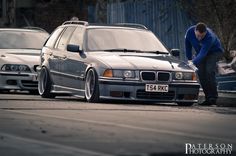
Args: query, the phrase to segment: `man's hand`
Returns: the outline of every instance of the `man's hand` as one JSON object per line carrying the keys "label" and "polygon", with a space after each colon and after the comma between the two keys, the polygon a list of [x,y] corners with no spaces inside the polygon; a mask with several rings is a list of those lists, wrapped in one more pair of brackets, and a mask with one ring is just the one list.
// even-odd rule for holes
{"label": "man's hand", "polygon": [[188,60],[188,64],[190,65],[194,65],[193,64],[192,60]]}
{"label": "man's hand", "polygon": [[188,60],[188,65],[196,72],[198,69],[194,64],[192,61],[193,60]]}

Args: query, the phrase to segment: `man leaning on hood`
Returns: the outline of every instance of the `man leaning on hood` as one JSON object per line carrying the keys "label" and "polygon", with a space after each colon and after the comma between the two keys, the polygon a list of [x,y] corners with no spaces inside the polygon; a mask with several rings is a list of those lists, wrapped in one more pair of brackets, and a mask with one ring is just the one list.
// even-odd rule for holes
{"label": "man leaning on hood", "polygon": [[[188,60],[192,61],[193,64],[198,68],[197,72],[201,86],[205,95],[205,100],[202,104],[198,104],[204,106],[215,105],[218,97],[217,87],[216,76],[216,64],[222,56],[223,52],[223,49],[219,39],[214,32],[203,23],[200,22],[195,25],[190,27],[186,32],[185,39],[186,56]],[[195,57],[193,59],[192,51],[192,47],[193,47],[196,53]]]}

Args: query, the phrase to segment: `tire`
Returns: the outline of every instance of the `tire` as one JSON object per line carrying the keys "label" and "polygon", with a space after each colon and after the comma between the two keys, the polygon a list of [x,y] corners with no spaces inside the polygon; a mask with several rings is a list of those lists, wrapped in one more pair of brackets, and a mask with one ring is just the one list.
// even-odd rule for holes
{"label": "tire", "polygon": [[52,83],[47,69],[44,67],[43,67],[40,72],[39,77],[38,84],[38,88],[39,96],[40,94],[42,98],[55,98],[55,95],[51,93],[51,87]]}
{"label": "tire", "polygon": [[0,94],[9,93],[10,91],[11,90],[4,89],[2,90],[0,90]]}
{"label": "tire", "polygon": [[177,104],[180,106],[191,106],[195,103],[189,102],[178,102]]}
{"label": "tire", "polygon": [[86,75],[85,82],[85,98],[88,102],[92,102],[94,103],[99,102],[99,91],[98,80],[98,76],[95,70],[96,69],[90,68],[92,69],[89,69]]}
{"label": "tire", "polygon": [[39,94],[38,90],[29,90],[29,93],[32,95],[39,95]]}

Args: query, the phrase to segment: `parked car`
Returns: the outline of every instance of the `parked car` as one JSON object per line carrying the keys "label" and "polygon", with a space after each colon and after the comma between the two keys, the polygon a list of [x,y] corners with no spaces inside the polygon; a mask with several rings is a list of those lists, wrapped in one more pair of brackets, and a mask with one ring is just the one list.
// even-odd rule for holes
{"label": "parked car", "polygon": [[40,52],[45,42],[49,35],[46,31],[38,30],[36,28],[32,29],[5,28],[1,28],[0,31],[0,91],[19,90],[28,90],[32,93],[36,93],[38,86],[36,68],[40,63]]}
{"label": "parked car", "polygon": [[[41,69],[39,73],[39,83],[38,87],[39,93],[43,98],[53,98],[59,93],[67,93],[84,98],[89,102],[97,102],[102,99],[129,100],[159,102],[175,102],[180,105],[189,106],[198,101],[199,85],[194,71],[189,65],[173,56],[168,51],[154,34],[144,26],[136,24],[95,25],[92,25],[84,21],[69,21],[56,28],[51,35],[42,49],[41,60]],[[171,51],[177,56],[177,50]]]}

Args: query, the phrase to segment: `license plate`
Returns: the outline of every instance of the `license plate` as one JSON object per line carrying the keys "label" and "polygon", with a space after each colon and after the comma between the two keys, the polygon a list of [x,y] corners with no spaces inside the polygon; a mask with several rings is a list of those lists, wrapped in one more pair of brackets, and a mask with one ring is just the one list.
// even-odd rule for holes
{"label": "license plate", "polygon": [[145,87],[145,91],[148,92],[168,92],[169,86],[168,85],[154,84],[146,84]]}

